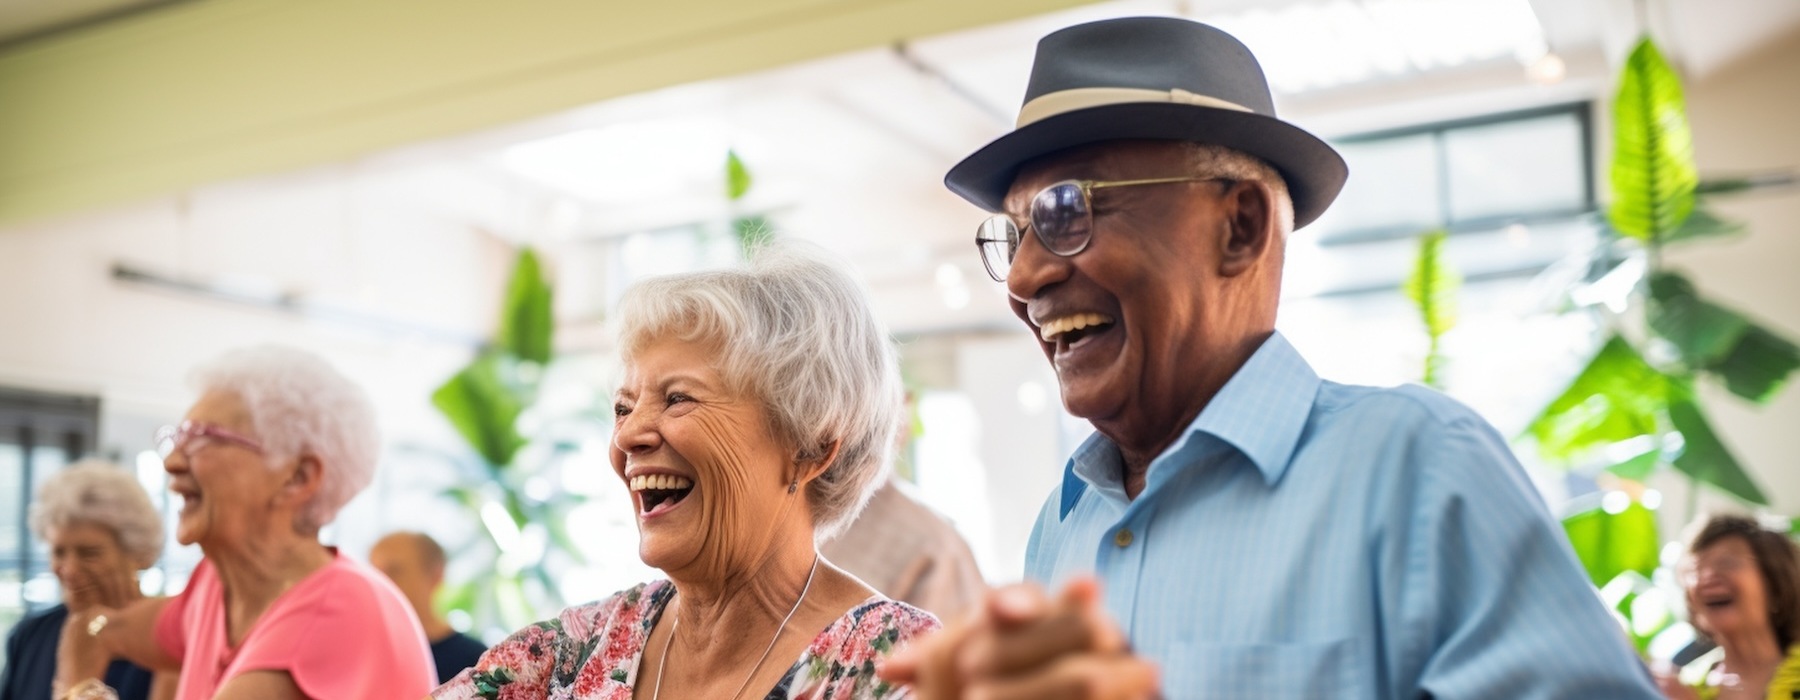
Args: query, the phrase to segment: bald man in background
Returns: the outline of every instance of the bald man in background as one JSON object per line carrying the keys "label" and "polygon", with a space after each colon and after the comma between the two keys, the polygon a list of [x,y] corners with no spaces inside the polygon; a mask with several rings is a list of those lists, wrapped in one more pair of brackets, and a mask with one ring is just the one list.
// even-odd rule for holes
{"label": "bald man in background", "polygon": [[445,579],[446,556],[441,546],[428,536],[415,532],[395,532],[378,541],[369,554],[370,564],[384,573],[396,585],[412,606],[427,636],[440,683],[473,666],[486,650],[486,645],[453,629],[433,608],[433,598]]}

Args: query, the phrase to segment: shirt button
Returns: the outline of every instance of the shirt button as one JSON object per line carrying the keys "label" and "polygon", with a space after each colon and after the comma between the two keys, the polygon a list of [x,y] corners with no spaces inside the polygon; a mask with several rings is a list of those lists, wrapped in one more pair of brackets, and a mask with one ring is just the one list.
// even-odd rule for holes
{"label": "shirt button", "polygon": [[1127,528],[1121,528],[1115,535],[1114,541],[1117,546],[1121,548],[1128,547],[1133,541],[1133,533]]}

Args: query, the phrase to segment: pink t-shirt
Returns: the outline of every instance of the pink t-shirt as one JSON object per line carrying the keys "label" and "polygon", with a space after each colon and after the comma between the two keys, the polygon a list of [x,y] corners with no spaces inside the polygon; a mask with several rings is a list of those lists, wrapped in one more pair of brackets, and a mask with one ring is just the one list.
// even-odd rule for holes
{"label": "pink t-shirt", "polygon": [[228,679],[251,671],[285,671],[308,697],[323,700],[350,698],[377,700],[422,698],[432,690],[435,671],[423,631],[406,601],[392,584],[375,571],[334,551],[334,560],[285,592],[257,619],[237,649],[229,648],[223,584],[211,562],[203,559],[184,591],[169,602],[156,622],[155,638],[161,649],[182,661],[177,700],[211,700]]}

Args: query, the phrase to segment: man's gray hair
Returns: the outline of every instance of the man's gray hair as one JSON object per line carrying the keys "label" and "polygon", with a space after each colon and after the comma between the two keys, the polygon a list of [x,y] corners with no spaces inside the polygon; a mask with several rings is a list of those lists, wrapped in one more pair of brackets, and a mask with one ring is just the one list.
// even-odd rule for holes
{"label": "man's gray hair", "polygon": [[1284,178],[1264,160],[1240,151],[1216,145],[1186,142],[1191,171],[1198,175],[1222,177],[1242,181],[1258,181],[1268,186],[1275,195],[1275,211],[1279,225],[1279,231],[1284,236],[1292,233],[1294,225],[1294,208],[1290,192]]}
{"label": "man's gray hair", "polygon": [[321,486],[316,496],[300,512],[295,525],[300,532],[311,533],[330,523],[344,505],[371,483],[380,453],[380,439],[373,407],[363,390],[314,354],[288,347],[268,345],[233,350],[193,371],[193,383],[202,393],[217,391],[233,395],[243,403],[266,456],[274,460],[310,455],[321,463]]}
{"label": "man's gray hair", "polygon": [[835,442],[839,447],[836,461],[806,488],[818,540],[835,535],[855,517],[886,473],[892,458],[893,434],[900,422],[903,400],[896,355],[887,332],[873,314],[865,290],[848,272],[818,249],[781,241],[753,252],[746,267],[667,276],[637,283],[624,294],[618,313],[620,350],[626,362],[652,342],[665,339],[708,344],[716,350],[714,367],[733,390],[762,400],[775,435],[805,460],[821,458]]}
{"label": "man's gray hair", "polygon": [[55,473],[40,487],[30,507],[28,519],[31,530],[39,539],[48,541],[50,528],[60,529],[79,524],[90,524],[109,529],[137,570],[153,566],[163,551],[164,537],[162,518],[131,471],[105,460],[84,460]]}

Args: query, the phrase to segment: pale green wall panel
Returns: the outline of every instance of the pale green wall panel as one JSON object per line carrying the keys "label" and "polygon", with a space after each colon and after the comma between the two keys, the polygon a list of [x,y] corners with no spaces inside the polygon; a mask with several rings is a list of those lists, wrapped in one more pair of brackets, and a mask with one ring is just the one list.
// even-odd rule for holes
{"label": "pale green wall panel", "polygon": [[199,0],[0,51],[0,224],[175,191],[195,184],[345,159],[378,149],[508,123],[643,90],[740,73],[1080,5],[1082,0],[674,0],[662,2],[496,2],[492,0]]}

